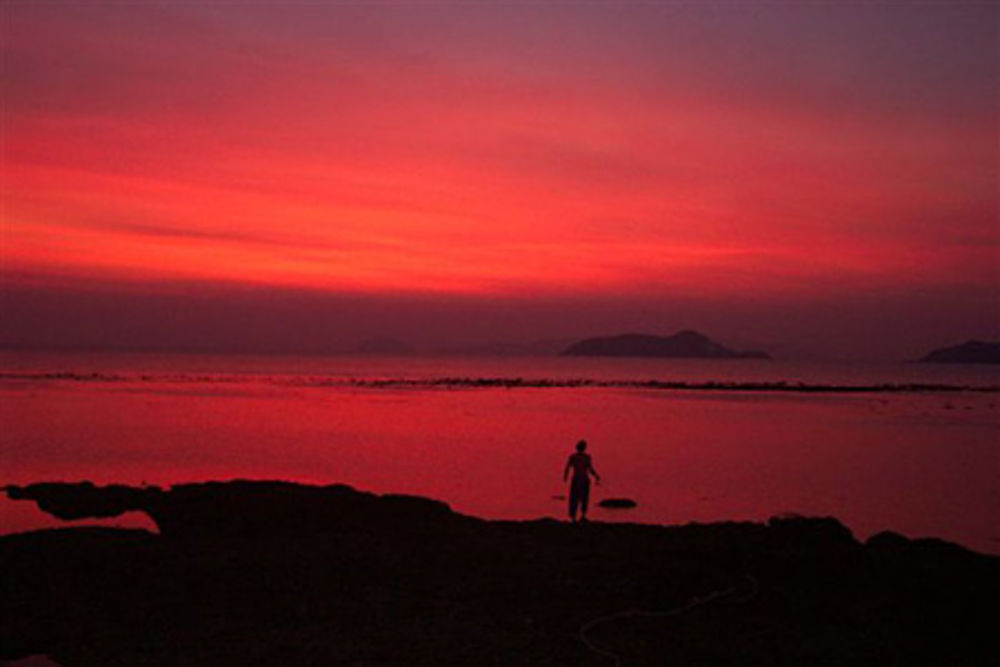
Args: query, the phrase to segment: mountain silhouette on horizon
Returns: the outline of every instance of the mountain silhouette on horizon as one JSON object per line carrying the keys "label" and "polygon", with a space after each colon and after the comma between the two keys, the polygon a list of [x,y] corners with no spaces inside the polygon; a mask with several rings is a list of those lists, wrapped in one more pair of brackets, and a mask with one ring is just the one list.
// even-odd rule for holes
{"label": "mountain silhouette on horizon", "polygon": [[984,363],[995,364],[1000,363],[1000,342],[988,342],[972,340],[950,347],[934,349],[920,360],[921,362],[938,363]]}
{"label": "mountain silhouette on horizon", "polygon": [[732,359],[743,358],[771,359],[766,352],[754,350],[744,351],[734,351],[712,340],[703,334],[693,330],[683,330],[671,336],[661,336],[646,334],[632,333],[613,336],[588,338],[574,343],[562,352],[562,356],[655,357]]}

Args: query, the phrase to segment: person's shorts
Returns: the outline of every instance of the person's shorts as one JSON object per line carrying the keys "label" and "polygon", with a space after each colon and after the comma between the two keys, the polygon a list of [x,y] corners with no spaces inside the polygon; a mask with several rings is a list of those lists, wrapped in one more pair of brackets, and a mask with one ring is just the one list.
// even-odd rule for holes
{"label": "person's shorts", "polygon": [[571,483],[569,504],[571,514],[575,514],[578,507],[585,511],[588,505],[590,485],[590,481],[588,477],[574,477]]}

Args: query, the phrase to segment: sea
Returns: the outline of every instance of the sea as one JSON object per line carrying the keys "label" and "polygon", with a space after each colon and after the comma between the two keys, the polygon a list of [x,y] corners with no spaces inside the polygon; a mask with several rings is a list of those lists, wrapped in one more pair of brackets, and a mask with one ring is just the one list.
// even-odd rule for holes
{"label": "sea", "polygon": [[[564,464],[578,440],[585,439],[602,482],[592,489],[590,520],[670,524],[765,520],[776,515],[835,516],[861,540],[887,529],[912,538],[937,537],[986,553],[1000,554],[1000,367],[977,365],[548,357],[438,357],[314,356],[0,351],[0,485],[61,481],[167,485],[205,480],[278,479],[314,484],[345,483],[363,491],[425,495],[447,502],[455,511],[489,519],[566,518]],[[48,517],[30,503],[0,499],[0,534],[74,524]],[[94,523],[153,528],[147,517],[136,514]],[[596,504],[605,498],[633,498],[635,509],[603,509]]]}

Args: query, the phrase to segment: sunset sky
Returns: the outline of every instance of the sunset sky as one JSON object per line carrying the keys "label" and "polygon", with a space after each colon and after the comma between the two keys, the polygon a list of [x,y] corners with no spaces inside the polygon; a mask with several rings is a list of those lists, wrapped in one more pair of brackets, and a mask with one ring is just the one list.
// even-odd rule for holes
{"label": "sunset sky", "polygon": [[720,340],[840,357],[908,356],[971,338],[1000,338],[1000,10],[996,3],[625,3],[621,2],[53,3],[3,3],[2,256],[0,344],[186,347],[305,351],[349,346],[366,337],[392,335],[425,347],[697,328]]}

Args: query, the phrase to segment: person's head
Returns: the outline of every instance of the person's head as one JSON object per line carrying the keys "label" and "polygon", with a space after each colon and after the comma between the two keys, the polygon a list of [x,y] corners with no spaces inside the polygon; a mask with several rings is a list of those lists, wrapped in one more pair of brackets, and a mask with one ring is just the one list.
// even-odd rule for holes
{"label": "person's head", "polygon": [[581,440],[576,444],[576,448],[577,452],[584,452],[587,446],[587,442],[585,440]]}

